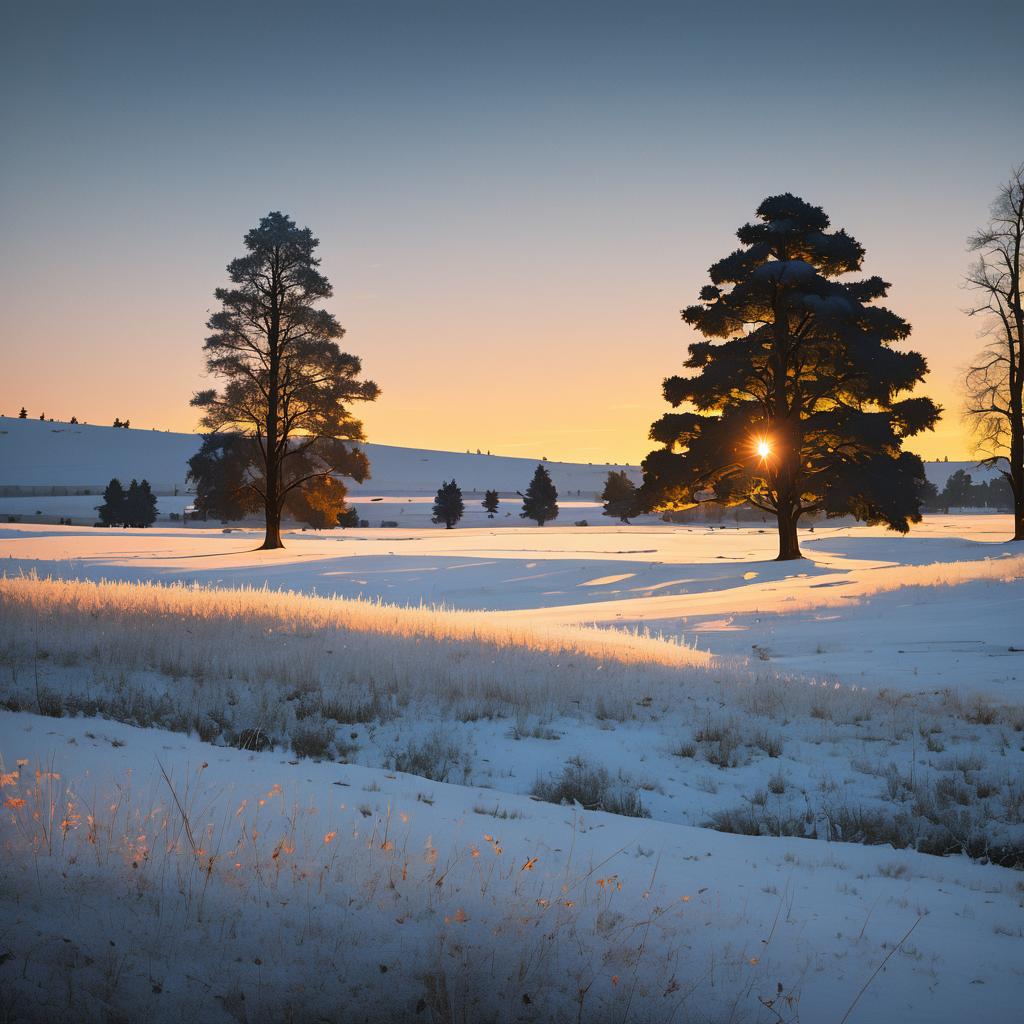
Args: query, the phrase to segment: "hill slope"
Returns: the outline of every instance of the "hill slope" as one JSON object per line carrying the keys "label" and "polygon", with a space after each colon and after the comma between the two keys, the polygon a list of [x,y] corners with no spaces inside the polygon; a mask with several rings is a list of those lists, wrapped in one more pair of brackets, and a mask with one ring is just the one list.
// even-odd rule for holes
{"label": "hill slope", "polygon": [[[199,435],[5,418],[0,419],[0,487],[100,489],[113,477],[148,479],[156,491],[167,493],[186,491],[187,460],[200,448]],[[354,495],[433,494],[444,479],[455,478],[467,492],[493,488],[505,493],[525,489],[539,460],[364,444],[374,476],[364,484],[350,487]],[[638,481],[640,471],[635,467],[548,462],[548,468],[559,491],[566,495],[580,491],[591,496],[602,488],[608,470],[624,468]]]}
{"label": "hill slope", "polygon": [[[199,448],[199,435],[0,417],[0,489],[61,487],[97,491],[115,476],[125,480],[144,477],[161,493],[185,493],[187,461]],[[351,485],[352,495],[433,495],[442,480],[455,478],[466,492],[492,488],[508,494],[525,488],[539,460],[365,444],[373,475],[364,485]],[[567,497],[579,491],[588,498],[601,490],[608,470],[624,468],[637,483],[641,475],[638,466],[547,462],[547,467],[560,493]],[[991,478],[996,472],[970,462],[926,462],[927,476],[941,490],[951,473],[964,468],[977,482]]]}

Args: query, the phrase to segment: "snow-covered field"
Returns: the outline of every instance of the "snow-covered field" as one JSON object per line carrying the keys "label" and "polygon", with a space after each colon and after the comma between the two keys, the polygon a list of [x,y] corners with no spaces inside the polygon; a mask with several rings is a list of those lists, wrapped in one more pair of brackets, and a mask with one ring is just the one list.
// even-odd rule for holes
{"label": "snow-covered field", "polygon": [[[772,528],[609,524],[583,496],[564,503],[559,529],[473,515],[453,532],[427,526],[428,496],[378,480],[356,502],[398,528],[286,533],[284,551],[257,552],[258,530],[185,527],[122,531],[7,522],[0,536],[0,1020],[395,1021],[963,1021],[983,1007],[988,1022],[1019,1021],[1024,989],[1024,551],[1007,542],[1009,516],[933,516],[904,536],[830,523],[802,532],[803,562],[776,564]],[[6,499],[34,503],[97,500],[75,495]],[[435,486],[436,464],[416,484]]]}
{"label": "snow-covered field", "polygon": [[218,587],[256,586],[343,597],[363,597],[400,605],[435,604],[453,608],[499,611],[528,622],[646,626],[725,656],[753,657],[780,671],[805,673],[873,688],[979,691],[1000,699],[1024,700],[1024,638],[1021,583],[1001,582],[1022,576],[1022,555],[1007,543],[1009,516],[929,516],[905,538],[879,529],[820,526],[800,539],[807,559],[798,563],[774,563],[776,539],[773,529],[655,525],[512,529],[496,526],[448,531],[432,528],[288,533],[283,552],[257,552],[258,530],[209,531],[192,528],[113,531],[14,524],[0,525],[0,557],[8,574],[33,571],[42,576],[193,583]]}
{"label": "snow-covered field", "polygon": [[1,714],[0,737],[4,758],[2,1001],[9,1020],[284,1021],[763,1021],[960,1022],[982,1012],[988,1022],[1019,1021],[1024,923],[1018,873],[969,861],[876,847],[739,836],[583,810],[404,774],[209,746],[189,737],[108,722]]}

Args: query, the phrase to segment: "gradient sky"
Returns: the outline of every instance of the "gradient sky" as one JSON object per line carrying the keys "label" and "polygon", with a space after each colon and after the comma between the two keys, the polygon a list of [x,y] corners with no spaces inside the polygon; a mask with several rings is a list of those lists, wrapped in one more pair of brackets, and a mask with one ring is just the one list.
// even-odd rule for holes
{"label": "gradient sky", "polygon": [[333,4],[3,3],[0,7],[0,216],[0,411],[106,423],[121,415],[135,426],[193,430],[197,419],[187,400],[205,382],[201,349],[214,292],[248,228],[277,208],[315,231],[349,348],[384,392],[363,411],[369,439],[382,443],[590,461],[636,461],[650,449],[646,430],[664,410],[660,381],[678,369],[692,336],[678,310],[695,299],[709,265],[735,247],[734,233],[767,194],[790,190],[821,206],[867,248],[866,270],[893,282],[888,304],[913,324],[912,341],[932,366],[927,392],[948,408],[940,428],[914,447],[927,457],[968,456],[958,410],[958,371],[979,345],[960,282],[968,261],[964,243],[1013,163],[1024,160],[1021,63],[1015,3],[573,3],[366,2]]}

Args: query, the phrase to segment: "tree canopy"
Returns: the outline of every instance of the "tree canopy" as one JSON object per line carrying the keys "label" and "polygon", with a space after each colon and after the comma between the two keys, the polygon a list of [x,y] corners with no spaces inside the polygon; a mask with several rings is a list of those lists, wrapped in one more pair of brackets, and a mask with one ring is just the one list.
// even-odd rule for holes
{"label": "tree canopy", "polygon": [[[222,389],[197,392],[191,403],[204,410],[202,426],[214,434],[234,434],[248,442],[231,449],[230,457],[244,463],[230,476],[239,504],[263,506],[266,525],[264,548],[281,547],[280,524],[286,507],[309,507],[331,524],[345,511],[345,488],[338,477],[349,476],[361,481],[370,474],[367,459],[348,442],[363,440],[362,424],[350,413],[351,402],[375,400],[379,393],[376,383],[360,379],[361,363],[356,356],[343,352],[337,343],[345,332],[334,316],[316,304],[332,295],[331,285],[319,270],[318,239],[279,211],[268,214],[244,238],[246,254],[232,261],[226,269],[232,286],[215,289],[221,307],[207,322],[212,332],[205,344],[207,371],[223,380]],[[194,475],[200,489],[210,490]],[[203,460],[192,472],[203,472]]]}
{"label": "tree canopy", "polygon": [[793,195],[769,196],[757,209],[757,220],[736,232],[742,247],[712,265],[698,302],[682,311],[682,319],[704,337],[690,345],[684,367],[692,373],[664,380],[664,397],[678,412],[668,413],[652,425],[650,437],[661,445],[645,459],[640,501],[648,509],[681,509],[708,501],[730,506],[747,502],[778,518],[780,559],[798,558],[797,522],[805,513],[847,514],[903,532],[919,517],[924,471],[920,458],[902,450],[903,440],[933,426],[941,412],[929,398],[908,396],[924,377],[928,366],[920,353],[894,349],[910,335],[910,326],[894,312],[875,303],[886,296],[889,285],[878,276],[839,280],[861,270],[865,249],[843,230],[832,230],[825,211]]}

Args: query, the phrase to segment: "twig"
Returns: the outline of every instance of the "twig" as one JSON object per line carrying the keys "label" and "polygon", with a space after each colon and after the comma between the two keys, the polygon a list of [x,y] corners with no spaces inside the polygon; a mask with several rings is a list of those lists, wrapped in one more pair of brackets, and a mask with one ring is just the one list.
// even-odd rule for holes
{"label": "twig", "polygon": [[893,955],[899,949],[925,916],[921,915],[908,930],[894,947],[888,953],[864,984],[851,1003],[839,1024],[845,1024],[859,1000],[878,974]]}

